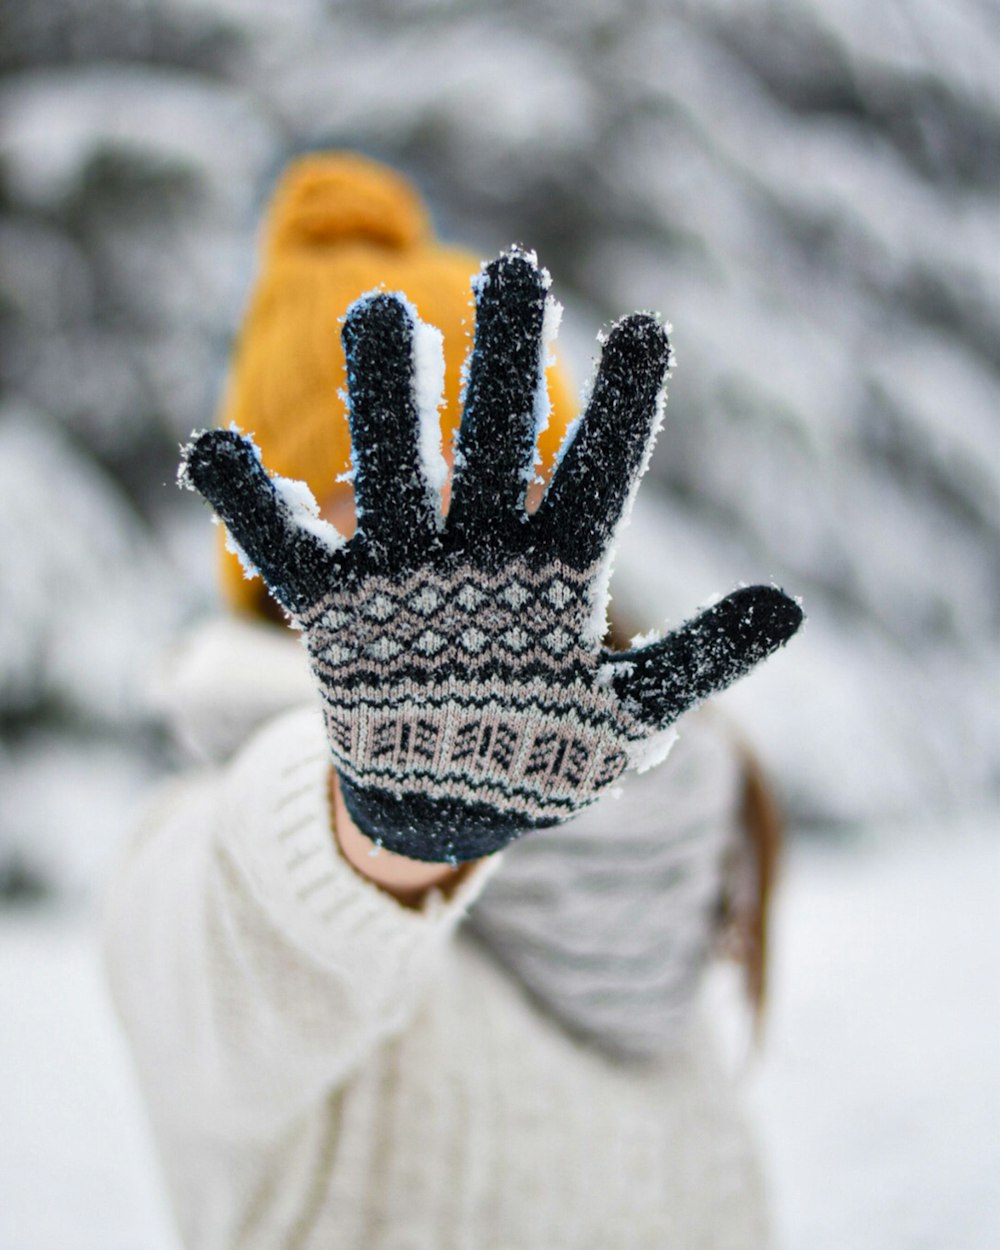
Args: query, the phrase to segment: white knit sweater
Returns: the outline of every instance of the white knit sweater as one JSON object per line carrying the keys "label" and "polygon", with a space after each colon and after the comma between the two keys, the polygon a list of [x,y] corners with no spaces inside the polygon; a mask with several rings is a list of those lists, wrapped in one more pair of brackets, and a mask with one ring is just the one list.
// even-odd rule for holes
{"label": "white knit sweater", "polygon": [[434,894],[419,912],[405,908],[356,873],[337,852],[327,801],[328,758],[319,714],[308,708],[276,718],[228,762],[172,783],[149,809],[116,884],[108,910],[107,949],[114,994],[132,1045],[185,1245],[199,1250],[320,1248],[331,1250],[546,1250],[619,1247],[750,1249],[767,1245],[760,1175],[731,1087],[698,1028],[668,1061],[622,1065],[571,1039],[490,958],[455,929],[496,863],[479,867],[448,901]]}

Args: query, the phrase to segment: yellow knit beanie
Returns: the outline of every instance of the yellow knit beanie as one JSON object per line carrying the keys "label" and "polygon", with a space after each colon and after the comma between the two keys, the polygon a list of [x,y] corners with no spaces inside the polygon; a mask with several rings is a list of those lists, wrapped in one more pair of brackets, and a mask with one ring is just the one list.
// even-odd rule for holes
{"label": "yellow knit beanie", "polygon": [[[351,153],[324,153],[297,159],[286,171],[273,198],[265,224],[261,270],[238,341],[218,422],[254,436],[269,471],[304,481],[321,502],[337,491],[336,478],[350,467],[350,439],[343,398],[347,379],[339,323],[351,302],[376,286],[404,292],[422,319],[441,330],[444,340],[446,395],[441,424],[446,445],[458,424],[462,366],[470,346],[475,316],[469,281],[480,265],[474,254],[437,243],[425,207],[413,187],[392,169]],[[549,465],[575,412],[572,393],[558,367],[547,374],[552,413],[539,445],[544,464]],[[267,611],[267,591],[260,580],[247,581],[236,558],[222,548],[222,588],[234,608],[256,614]]]}

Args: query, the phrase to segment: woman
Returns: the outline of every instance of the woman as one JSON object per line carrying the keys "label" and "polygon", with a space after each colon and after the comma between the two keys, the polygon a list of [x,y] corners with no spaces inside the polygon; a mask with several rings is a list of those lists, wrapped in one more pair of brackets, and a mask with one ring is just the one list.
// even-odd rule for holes
{"label": "woman", "polygon": [[[458,424],[473,259],[435,244],[419,200],[396,174],[355,157],[322,156],[292,166],[271,208],[261,276],[238,349],[223,421],[255,435],[268,470],[306,483],[347,532],[353,497],[362,505],[357,536],[345,546],[286,479],[269,479],[249,442],[225,429],[197,438],[183,472],[223,515],[241,553],[303,633],[309,659],[273,626],[261,583],[245,581],[227,555],[223,586],[245,623],[216,625],[180,651],[164,688],[181,733],[215,762],[173,783],[148,810],[110,903],[107,945],[113,988],[135,1054],[185,1244],[195,1247],[764,1246],[768,1235],[758,1167],[732,1092],[696,1014],[696,987],[728,912],[739,916],[758,991],[771,852],[757,856],[756,904],[735,898],[733,863],[748,864],[741,803],[760,790],[725,731],[705,712],[687,716],[671,760],[601,798],[625,767],[669,743],[660,730],[686,706],[736,676],[795,632],[800,613],[770,587],[723,604],[671,637],[622,655],[602,649],[597,631],[605,549],[656,432],[670,348],[654,319],[633,318],[609,336],[582,435],[563,441],[572,411],[557,369],[548,369],[549,425],[540,380],[551,321],[546,276],[516,249],[486,268],[476,282],[476,327],[451,507],[434,445],[433,350],[420,321],[443,330],[446,427]],[[355,457],[339,391],[345,374],[336,327],[343,316]],[[530,460],[536,430],[543,480],[561,443],[562,458],[546,495]],[[570,618],[589,642],[559,641]],[[379,283],[407,294],[361,297]],[[597,665],[586,682],[573,664]],[[584,808],[564,829],[549,826]]]}

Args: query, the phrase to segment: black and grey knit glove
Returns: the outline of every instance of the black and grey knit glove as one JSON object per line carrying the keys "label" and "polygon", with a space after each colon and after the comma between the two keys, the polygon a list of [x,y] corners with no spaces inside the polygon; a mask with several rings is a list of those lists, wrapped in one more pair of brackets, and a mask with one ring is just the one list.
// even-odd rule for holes
{"label": "black and grey knit glove", "polygon": [[612,541],[648,458],[661,417],[671,352],[665,329],[651,314],[628,315],[608,333],[584,418],[568,437],[551,482],[536,513],[526,512],[525,493],[534,472],[537,420],[544,407],[548,276],[529,255],[515,249],[488,265],[475,281],[476,325],[448,514],[442,517],[437,387],[429,380],[427,334],[411,307],[399,296],[373,292],[350,307],[344,326],[358,529],[348,543],[320,520],[303,485],[268,475],[251,440],[231,430],[199,434],[186,450],[180,478],[211,502],[243,555],[302,631],[322,697],[329,743],[348,809],[361,830],[385,847],[415,859],[456,862],[491,854],[525,831],[566,821],[611,786],[627,767],[645,762],[667,729],[684,711],[745,673],[791,637],[803,618],[796,603],[768,585],[740,589],[668,637],[620,654],[602,647]]}

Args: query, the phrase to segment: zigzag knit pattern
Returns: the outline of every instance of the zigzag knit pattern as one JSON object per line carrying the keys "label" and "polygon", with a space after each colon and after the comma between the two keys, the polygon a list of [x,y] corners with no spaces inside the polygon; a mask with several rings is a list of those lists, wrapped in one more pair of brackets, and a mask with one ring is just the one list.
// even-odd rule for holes
{"label": "zigzag knit pattern", "polygon": [[442,567],[426,566],[400,578],[373,576],[357,589],[337,588],[298,619],[320,684],[332,754],[342,780],[366,791],[368,809],[375,791],[471,806],[487,805],[523,830],[562,822],[607,789],[628,765],[632,747],[648,738],[648,728],[600,675],[600,649],[583,641],[597,567],[580,572],[556,561],[537,568],[517,559],[494,574],[454,560]]}

